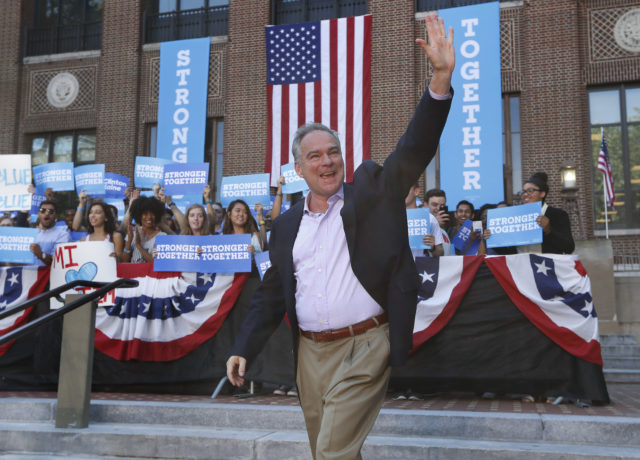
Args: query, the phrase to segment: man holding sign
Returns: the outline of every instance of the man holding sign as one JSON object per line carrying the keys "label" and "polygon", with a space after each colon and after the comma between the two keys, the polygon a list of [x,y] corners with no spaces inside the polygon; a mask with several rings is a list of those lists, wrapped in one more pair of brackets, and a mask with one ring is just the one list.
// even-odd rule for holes
{"label": "man holding sign", "polygon": [[58,243],[65,243],[71,241],[70,234],[66,226],[56,226],[56,217],[57,211],[55,202],[48,200],[44,200],[40,205],[38,213],[38,226],[39,232],[34,243],[31,244],[30,248],[36,258],[35,265],[51,265],[55,248]]}
{"label": "man holding sign", "polygon": [[292,147],[296,171],[306,181],[310,191],[308,196],[274,221],[271,236],[270,258],[272,264],[255,296],[227,363],[227,374],[234,385],[243,385],[246,364],[254,359],[287,312],[292,331],[297,368],[297,382],[313,458],[359,458],[361,447],[376,418],[384,398],[390,373],[389,365],[400,365],[406,362],[411,347],[418,288],[418,279],[409,244],[404,198],[434,155],[449,111],[451,95],[450,81],[455,61],[451,28],[447,39],[443,21],[429,15],[426,19],[429,43],[418,40],[433,65],[433,77],[405,133],[382,167],[371,161],[365,161],[355,170],[353,183],[344,184],[345,170],[338,134],[321,124],[303,125],[295,134]]}

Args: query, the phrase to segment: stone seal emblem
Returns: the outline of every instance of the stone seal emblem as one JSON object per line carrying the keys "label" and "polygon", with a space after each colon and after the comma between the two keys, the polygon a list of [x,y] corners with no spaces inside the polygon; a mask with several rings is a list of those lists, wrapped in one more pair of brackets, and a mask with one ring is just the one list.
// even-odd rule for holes
{"label": "stone seal emblem", "polygon": [[54,76],[50,81],[47,88],[47,98],[50,105],[57,108],[65,108],[72,104],[78,95],[79,89],[79,83],[75,76],[67,72],[63,72]]}
{"label": "stone seal emblem", "polygon": [[627,51],[634,53],[640,53],[640,8],[635,8],[623,14],[617,21],[614,27],[614,38],[619,47]]}

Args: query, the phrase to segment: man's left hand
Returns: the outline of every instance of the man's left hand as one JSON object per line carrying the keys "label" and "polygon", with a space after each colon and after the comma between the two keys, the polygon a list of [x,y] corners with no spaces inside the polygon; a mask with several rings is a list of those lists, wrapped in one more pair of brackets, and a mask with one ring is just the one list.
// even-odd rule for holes
{"label": "man's left hand", "polygon": [[433,68],[433,75],[429,87],[436,94],[444,96],[449,94],[451,86],[451,78],[455,65],[455,52],[453,44],[453,28],[449,26],[449,35],[447,39],[446,31],[443,20],[435,15],[428,15],[425,20],[428,38],[428,43],[422,39],[416,39],[416,41],[424,50]]}

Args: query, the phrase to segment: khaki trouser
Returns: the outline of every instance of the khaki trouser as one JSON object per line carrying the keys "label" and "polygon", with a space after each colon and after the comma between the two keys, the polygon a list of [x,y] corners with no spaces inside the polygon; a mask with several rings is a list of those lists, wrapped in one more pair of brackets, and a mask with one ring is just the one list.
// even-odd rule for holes
{"label": "khaki trouser", "polygon": [[388,363],[390,350],[388,324],[384,324],[373,328],[360,335],[328,342],[319,342],[300,336],[298,360],[297,383],[313,457],[315,460],[336,459],[360,459],[360,450],[376,419],[383,402],[389,380],[390,370]]}

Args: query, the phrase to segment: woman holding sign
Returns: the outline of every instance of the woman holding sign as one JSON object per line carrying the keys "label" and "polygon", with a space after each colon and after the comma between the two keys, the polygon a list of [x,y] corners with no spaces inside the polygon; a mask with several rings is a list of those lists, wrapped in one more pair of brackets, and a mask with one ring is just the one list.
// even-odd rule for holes
{"label": "woman holding sign", "polygon": [[230,203],[227,209],[227,217],[225,220],[222,232],[224,234],[251,234],[251,244],[248,248],[250,253],[261,252],[263,251],[262,243],[258,231],[257,225],[251,213],[248,205],[242,200],[235,200]]}
{"label": "woman holding sign", "polygon": [[545,202],[549,189],[547,182],[547,174],[543,172],[537,172],[525,183],[521,192],[521,197],[523,204],[542,201],[542,214],[537,217],[537,222],[543,229],[542,253],[571,254],[575,248],[575,244],[572,236],[569,216],[564,210],[548,206]]}
{"label": "woman holding sign", "polygon": [[111,213],[107,205],[102,202],[94,202],[89,209],[87,227],[89,233],[82,241],[103,241],[112,242],[114,246],[114,252],[112,255],[116,257],[117,262],[122,261],[124,241],[121,234],[116,231],[116,226]]}

